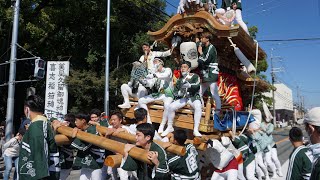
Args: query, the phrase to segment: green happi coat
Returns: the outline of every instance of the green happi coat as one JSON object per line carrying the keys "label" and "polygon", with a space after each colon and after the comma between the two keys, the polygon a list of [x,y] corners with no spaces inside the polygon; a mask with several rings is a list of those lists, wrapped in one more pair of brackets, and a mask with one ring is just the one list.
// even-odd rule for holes
{"label": "green happi coat", "polygon": [[157,72],[153,75],[156,76],[154,85],[151,90],[152,90],[152,94],[151,92],[152,97],[157,98],[161,95],[164,94],[165,94],[166,97],[172,97],[173,99],[173,89],[172,74],[172,70],[169,68],[162,68],[162,70],[161,72]]}
{"label": "green happi coat", "polygon": [[[78,149],[77,155],[74,162],[73,166],[77,167],[93,169],[98,169],[102,167],[103,165],[104,160],[105,156],[105,150],[86,142],[79,140],[81,139],[75,138],[73,142],[71,144],[74,148]],[[98,133],[96,130],[96,126],[90,126],[83,132],[85,132],[98,135]]]}
{"label": "green happi coat", "polygon": [[289,163],[287,175],[287,180],[294,180],[309,179],[311,174],[312,166],[312,157],[311,153],[307,147],[303,145],[294,149],[289,158]]}
{"label": "green happi coat", "polygon": [[233,3],[237,3],[237,9],[243,10],[242,9],[242,7],[241,0],[223,0],[222,3],[221,8],[226,9],[227,9],[229,6],[230,8]]}
{"label": "green happi coat", "polygon": [[129,156],[125,159],[123,159],[121,166],[121,168],[127,171],[137,171],[137,175],[139,180],[145,180],[156,179],[161,180],[170,179],[169,172],[169,170],[167,162],[167,155],[163,148],[161,147],[157,144],[153,142],[152,141],[149,151],[154,151],[158,152],[158,157],[159,165],[156,169],[154,165],[149,165],[135,159]]}
{"label": "green happi coat", "polygon": [[[176,99],[185,98],[190,98],[192,102],[196,100],[200,100],[200,78],[197,74],[191,73],[190,73],[185,77],[181,76],[177,81],[176,85],[174,89],[174,94]],[[187,80],[191,85],[191,87],[189,88],[182,88],[182,86]]]}
{"label": "green happi coat", "polygon": [[174,180],[185,180],[189,179],[196,180],[200,179],[199,169],[198,164],[198,153],[195,147],[191,144],[185,144],[186,150],[186,154],[183,156],[174,155],[170,155],[168,158],[168,162],[169,168],[172,174],[171,175],[171,179]]}
{"label": "green happi coat", "polygon": [[74,159],[73,150],[73,149],[71,145],[64,145],[60,147],[59,148],[60,155],[61,169],[70,169],[72,167]]}
{"label": "green happi coat", "polygon": [[244,167],[245,167],[253,161],[255,157],[254,158],[254,154],[250,152],[249,146],[247,145],[248,143],[248,137],[242,134],[241,136],[236,136],[232,143],[236,149],[237,148],[240,152],[241,151],[244,163],[243,162]]}
{"label": "green happi coat", "polygon": [[210,43],[209,46],[202,46],[203,53],[199,58],[200,61],[203,61],[203,67],[202,67],[205,72],[205,73],[203,76],[203,82],[217,82],[218,80],[219,70],[218,65],[217,52],[215,47]]}
{"label": "green happi coat", "polygon": [[58,148],[55,142],[53,132],[47,120],[44,116],[37,116],[32,122],[29,127],[28,130],[23,137],[20,150],[19,157],[19,180],[33,180],[40,179],[44,178],[52,180],[59,179],[60,171],[59,153]]}

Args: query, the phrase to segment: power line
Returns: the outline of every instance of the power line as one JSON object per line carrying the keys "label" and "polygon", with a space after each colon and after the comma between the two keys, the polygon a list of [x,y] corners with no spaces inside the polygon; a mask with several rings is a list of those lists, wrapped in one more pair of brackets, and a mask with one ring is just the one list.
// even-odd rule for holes
{"label": "power line", "polygon": [[164,15],[168,16],[169,18],[172,17],[158,7],[155,6],[149,3],[144,0],[141,1],[143,2],[148,5],[148,6],[153,8],[157,10],[163,14]]}
{"label": "power line", "polygon": [[264,13],[271,10],[272,9],[277,8],[284,5],[285,4],[283,1],[282,3],[278,3],[277,5],[267,8],[268,9],[263,9],[259,11],[247,14],[248,15],[244,15],[244,17],[252,16],[253,15],[257,14]]}
{"label": "power line", "polygon": [[287,42],[302,41],[319,41],[320,39],[320,37],[315,37],[317,38],[300,38],[284,39],[269,39],[257,40],[260,42]]}
{"label": "power line", "polygon": [[260,7],[275,1],[279,1],[277,0],[270,0],[272,1],[265,2],[258,5],[254,7],[246,9],[246,11],[249,11],[258,9]]}
{"label": "power line", "polygon": [[177,9],[179,8],[176,6],[175,6],[166,0],[166,3]]}
{"label": "power line", "polygon": [[307,90],[301,90],[302,92],[309,93],[320,93],[320,90],[311,91]]}

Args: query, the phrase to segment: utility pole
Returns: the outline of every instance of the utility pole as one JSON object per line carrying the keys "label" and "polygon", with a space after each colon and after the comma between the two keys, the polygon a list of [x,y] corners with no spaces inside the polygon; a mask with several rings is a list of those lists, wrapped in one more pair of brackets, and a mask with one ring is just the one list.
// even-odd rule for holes
{"label": "utility pole", "polygon": [[301,106],[303,118],[304,118],[305,112],[304,114],[305,111],[305,107],[304,109],[305,104],[304,100],[304,96],[301,96]]}
{"label": "utility pole", "polygon": [[109,64],[110,46],[110,3],[111,5],[110,1],[112,0],[107,0],[107,18],[106,39],[106,58],[105,75],[105,91],[104,106],[104,110],[106,114],[106,115],[109,119],[110,114],[109,113]]}
{"label": "utility pole", "polygon": [[272,84],[273,88],[272,91],[273,107],[273,123],[275,127],[276,125],[276,118],[275,103],[275,92],[274,88],[275,78],[275,74],[273,64],[273,50],[275,49],[271,48],[271,70]]}
{"label": "utility pole", "polygon": [[13,24],[12,37],[11,48],[10,63],[10,67],[8,93],[7,106],[6,123],[5,136],[6,142],[10,140],[12,136],[13,127],[14,107],[15,84],[16,69],[16,65],[17,45],[18,34],[19,16],[20,4],[20,0],[16,0],[13,8],[14,10],[14,17]]}

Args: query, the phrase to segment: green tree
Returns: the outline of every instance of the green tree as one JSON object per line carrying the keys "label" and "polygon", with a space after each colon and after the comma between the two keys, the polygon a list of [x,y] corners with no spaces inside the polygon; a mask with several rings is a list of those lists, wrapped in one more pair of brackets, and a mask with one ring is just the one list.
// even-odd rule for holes
{"label": "green tree", "polygon": [[[82,111],[86,112],[95,107],[103,109],[105,64],[106,54],[106,1],[68,0],[21,0],[18,43],[28,51],[47,60],[68,60],[70,57],[71,71],[69,79],[68,77],[69,97],[69,109],[74,112]],[[118,88],[118,96],[114,95],[120,84],[128,80],[128,75],[130,71],[131,67],[130,63],[136,60],[141,53],[141,43],[145,41],[150,41],[146,35],[146,32],[151,29],[155,30],[161,27],[168,18],[166,15],[160,12],[165,10],[165,1],[161,0],[118,0],[111,3],[111,25],[110,74],[110,101],[111,109],[116,108],[115,104],[120,98]],[[10,56],[10,51],[7,51],[11,41],[12,15],[11,1],[0,0],[0,43],[1,41],[0,53],[1,57],[0,62],[8,60]],[[34,60],[17,63],[17,80],[33,78]],[[44,96],[45,88],[45,81],[43,80],[33,84],[37,89],[37,93]],[[30,84],[19,84],[19,88],[16,88],[16,95],[23,96],[20,100],[25,98],[25,90]],[[8,66],[6,67],[1,67],[0,82],[7,82],[8,78]],[[30,54],[20,49],[18,52],[18,57],[30,57]],[[16,109],[22,109],[23,101],[20,105],[18,101]],[[120,68],[116,69],[118,56],[120,61]],[[0,87],[3,93],[5,88]]]}

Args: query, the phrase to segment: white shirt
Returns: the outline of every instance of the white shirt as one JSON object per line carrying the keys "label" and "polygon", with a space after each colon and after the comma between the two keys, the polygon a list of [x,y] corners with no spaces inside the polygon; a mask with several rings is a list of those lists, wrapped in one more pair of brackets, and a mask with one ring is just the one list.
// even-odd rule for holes
{"label": "white shirt", "polygon": [[[164,52],[158,51],[150,51],[147,58],[147,63],[146,63],[148,71],[148,73],[154,74],[156,71],[154,67],[153,60],[157,57],[166,57],[171,55],[171,50],[168,50]],[[139,60],[141,62],[145,62],[144,59],[144,55],[142,55]]]}

